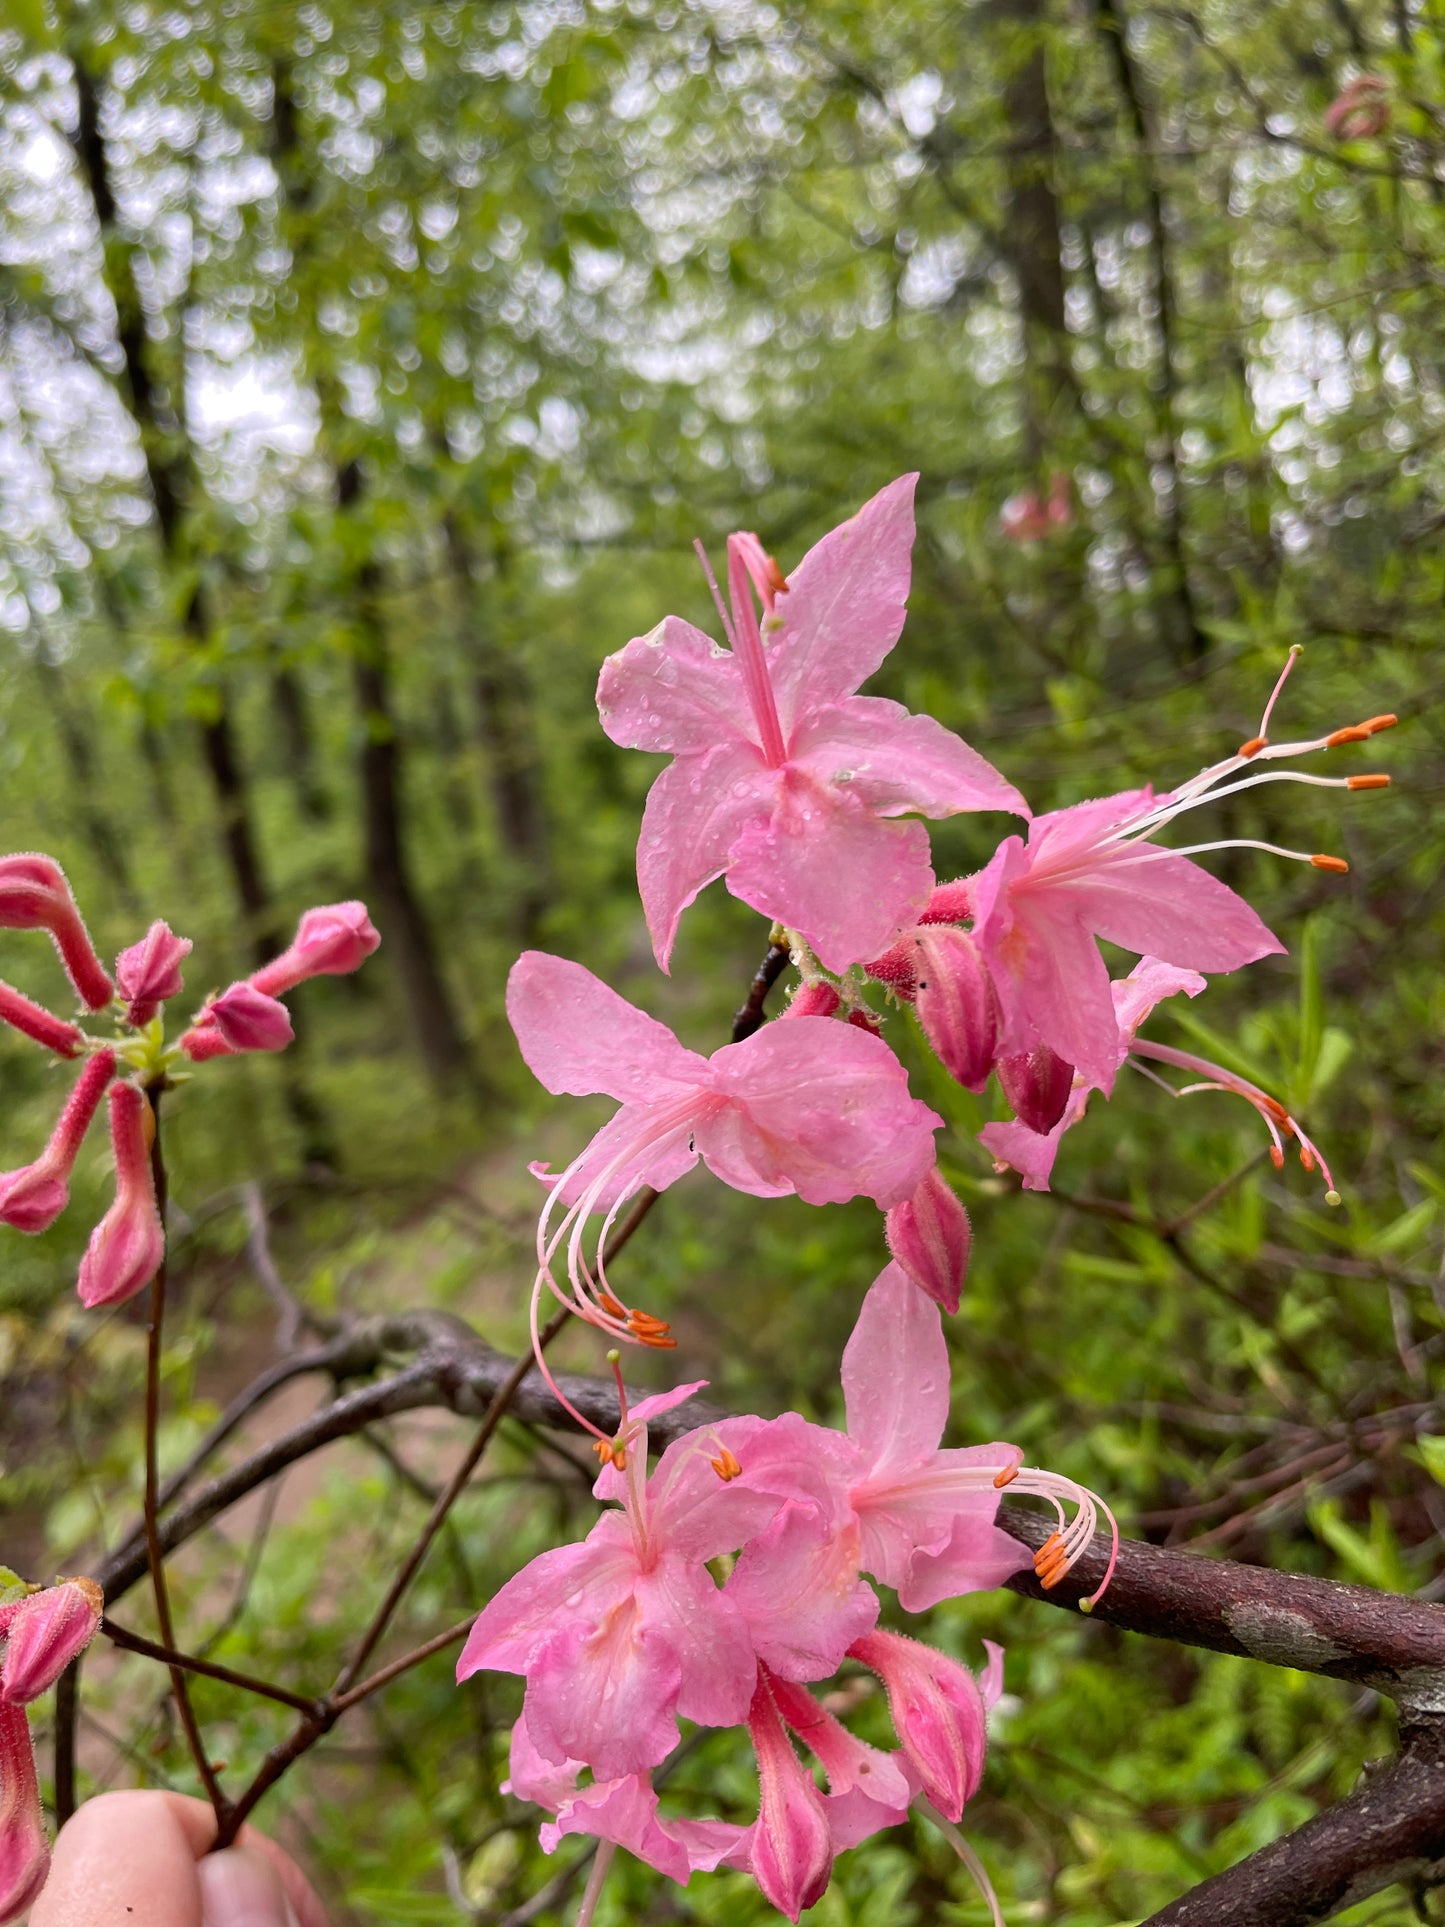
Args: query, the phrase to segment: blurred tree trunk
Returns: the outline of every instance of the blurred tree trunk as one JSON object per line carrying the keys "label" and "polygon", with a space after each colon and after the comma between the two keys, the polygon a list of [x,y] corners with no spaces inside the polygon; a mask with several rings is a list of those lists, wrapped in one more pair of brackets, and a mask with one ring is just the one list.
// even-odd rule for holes
{"label": "blurred tree trunk", "polygon": [[[117,230],[117,210],[101,123],[96,80],[78,51],[71,50],[78,106],[76,148],[100,233],[103,277],[116,309],[117,337],[124,363],[124,389],[140,439],[161,545],[168,563],[181,560],[184,512],[193,488],[194,470],[179,414],[151,375],[144,319],[129,246]],[[236,748],[227,689],[219,685],[214,713],[200,724],[203,758],[215,788],[220,812],[223,848],[244,917],[246,943],[258,965],[265,962],[282,947],[278,921],[262,868],[244,771]],[[201,585],[190,596],[184,629],[199,650],[208,642],[209,622]]]}
{"label": "blurred tree trunk", "polygon": [[507,563],[504,550],[495,543],[489,579],[475,547],[454,512],[445,516],[445,535],[471,660],[474,695],[489,774],[493,809],[510,879],[515,933],[525,945],[534,940],[552,888],[551,856],[531,687],[522,664],[499,641],[494,607],[489,621],[483,600],[489,587],[494,600]]}
{"label": "blurred tree trunk", "polygon": [[[436,944],[411,876],[403,831],[402,748],[391,696],[391,664],[386,631],[376,606],[380,577],[376,563],[368,557],[357,571],[354,611],[359,633],[352,680],[364,730],[360,763],[366,867],[376,920],[399,974],[416,1035],[429,1071],[440,1084],[468,1079],[471,1068],[467,1044],[444,979]],[[363,487],[359,467],[353,460],[336,472],[336,500],[340,513],[354,512]]]}
{"label": "blurred tree trunk", "polygon": [[314,727],[305,686],[295,666],[278,660],[270,671],[270,693],[291,784],[302,816],[312,823],[325,823],[332,815],[332,800],[321,777]]}
{"label": "blurred tree trunk", "polygon": [[95,743],[87,719],[72,704],[66,688],[64,672],[46,655],[43,641],[35,656],[37,673],[70,779],[68,802],[100,868],[114,886],[127,912],[136,915],[138,907],[128,856],[102,800],[104,791]]}

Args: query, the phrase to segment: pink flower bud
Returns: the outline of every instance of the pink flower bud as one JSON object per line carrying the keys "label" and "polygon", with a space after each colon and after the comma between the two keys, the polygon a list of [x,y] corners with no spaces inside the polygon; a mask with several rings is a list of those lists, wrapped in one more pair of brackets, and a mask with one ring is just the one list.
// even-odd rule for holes
{"label": "pink flower bud", "polygon": [[893,1633],[873,1631],[849,1647],[849,1655],[880,1675],[887,1693],[892,1720],[902,1748],[919,1777],[924,1794],[946,1818],[956,1823],[981,1780],[986,1750],[986,1712],[984,1696],[974,1676],[959,1663],[920,1642]]}
{"label": "pink flower bud", "polygon": [[82,1001],[92,1010],[103,1008],[113,997],[113,986],[94,951],[63,872],[51,858],[35,854],[18,854],[0,859],[0,927],[25,930],[45,929],[51,936],[65,969]]}
{"label": "pink flower bud", "polygon": [[971,879],[960,879],[935,887],[924,910],[919,918],[920,924],[959,923],[971,920],[973,913]]}
{"label": "pink flower bud", "polygon": [[44,1152],[32,1165],[0,1175],[0,1221],[23,1232],[36,1234],[51,1225],[68,1204],[69,1180],[78,1154],[102,1096],[118,1068],[115,1054],[109,1050],[98,1053],[86,1064],[62,1112]]}
{"label": "pink flower bud", "polygon": [[759,1761],[760,1809],[752,1839],[751,1871],[766,1899],[795,1923],[803,1910],[815,1904],[827,1888],[831,1872],[832,1850],[828,1819],[812,1774],[804,1769],[783,1726],[771,1692],[766,1669],[761,1667],[747,1723]]}
{"label": "pink flower bud", "polygon": [[1074,1066],[1061,1059],[1047,1044],[1039,1043],[1033,1050],[1010,1055],[999,1060],[996,1067],[1001,1088],[1019,1121],[1038,1134],[1046,1135],[1062,1117],[1073,1086]]}
{"label": "pink flower bud", "polygon": [[4,1660],[0,1670],[0,1699],[18,1707],[29,1703],[53,1685],[68,1664],[87,1646],[99,1626],[104,1604],[100,1587],[87,1577],[65,1579],[20,1601],[7,1626]]}
{"label": "pink flower bud", "polygon": [[289,1013],[276,998],[260,991],[249,980],[233,984],[207,1005],[198,1020],[196,1028],[215,1028],[231,1052],[280,1051],[292,1041],[294,1034]]}
{"label": "pink flower bud", "polygon": [[152,1281],[164,1258],[165,1242],[151,1173],[149,1136],[152,1127],[149,1101],[135,1084],[123,1082],[112,1087],[109,1097],[111,1132],[117,1183],[116,1198],[94,1231],[80,1266],[78,1285],[81,1302],[88,1308],[125,1302]]}
{"label": "pink flower bud", "polygon": [[15,1921],[30,1907],[44,1886],[49,1867],[49,1848],[44,1829],[28,1718],[23,1709],[0,1702],[0,1924]]}
{"label": "pink flower bud", "polygon": [[42,1007],[7,985],[0,983],[0,1020],[63,1057],[74,1057],[83,1040],[83,1035],[78,1026],[56,1017]]}
{"label": "pink flower bud", "polygon": [[957,1312],[971,1252],[971,1228],[966,1210],[935,1166],[923,1179],[910,1199],[886,1212],[885,1233],[890,1252],[916,1285],[946,1312]]}
{"label": "pink flower bud", "polygon": [[882,1036],[882,1024],[880,1018],[871,1010],[861,1006],[856,1006],[849,1011],[846,1022],[851,1026],[865,1031],[874,1036]]}
{"label": "pink flower bud", "polygon": [[[286,951],[255,973],[249,981],[254,988],[270,997],[278,997],[302,981],[320,975],[350,974],[377,949],[380,939],[362,902],[349,901],[310,909],[301,918],[296,938]],[[249,1048],[279,1048],[275,1046],[253,1046]]]}
{"label": "pink flower bud", "polygon": [[121,952],[116,961],[116,981],[120,994],[128,1000],[127,1022],[138,1029],[148,1024],[155,1015],[161,1003],[178,994],[184,986],[179,965],[192,949],[192,940],[175,937],[166,922],[158,919],[141,941]]}
{"label": "pink flower bud", "polygon": [[913,931],[892,944],[888,951],[863,966],[867,975],[884,984],[901,1000],[913,1002],[916,992],[919,955]]}
{"label": "pink flower bud", "polygon": [[975,1092],[983,1091],[994,1062],[998,1021],[997,1002],[990,974],[972,937],[951,925],[923,926],[912,935],[918,951],[916,1008],[927,1037],[947,1070],[962,1086]]}
{"label": "pink flower bud", "polygon": [[786,1018],[818,1017],[831,1018],[839,1008],[841,999],[835,987],[826,981],[820,980],[800,985],[782,1015]]}

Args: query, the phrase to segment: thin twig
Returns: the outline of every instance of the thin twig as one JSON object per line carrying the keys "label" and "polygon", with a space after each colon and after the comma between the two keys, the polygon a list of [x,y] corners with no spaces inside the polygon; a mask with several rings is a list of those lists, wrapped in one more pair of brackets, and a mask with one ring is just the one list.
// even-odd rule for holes
{"label": "thin twig", "polygon": [[172,1669],[179,1668],[272,1700],[309,1715],[317,1711],[318,1701],[275,1684],[198,1656],[185,1654],[119,1626],[107,1616],[102,1618],[100,1629],[117,1648],[162,1662]]}
{"label": "thin twig", "polygon": [[331,1697],[330,1704],[335,1715],[343,1713],[389,1683],[397,1677],[463,1638],[470,1629],[476,1616],[472,1614],[385,1666],[343,1694]]}

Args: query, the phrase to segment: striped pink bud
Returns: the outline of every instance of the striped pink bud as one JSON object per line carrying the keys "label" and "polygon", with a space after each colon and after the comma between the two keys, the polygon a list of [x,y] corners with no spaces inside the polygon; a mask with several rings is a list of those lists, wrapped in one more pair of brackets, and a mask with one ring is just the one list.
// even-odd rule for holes
{"label": "striped pink bud", "polygon": [[20,930],[43,929],[49,933],[75,989],[88,1009],[101,1009],[111,1001],[114,989],[92,946],[64,873],[52,858],[26,853],[0,858],[0,927]]}
{"label": "striped pink bud", "polygon": [[100,1587],[90,1577],[67,1578],[14,1604],[6,1623],[0,1625],[6,1643],[0,1673],[0,1699],[14,1706],[27,1705],[54,1684],[71,1661],[86,1648],[99,1626],[104,1604]]}
{"label": "striped pink bud", "polygon": [[144,1093],[132,1083],[122,1082],[111,1089],[109,1098],[111,1135],[115,1160],[117,1188],[115,1200],[94,1231],[80,1266],[78,1288],[82,1303],[91,1308],[125,1302],[151,1282],[163,1262],[165,1246],[150,1164],[150,1105]]}
{"label": "striped pink bud", "polygon": [[249,981],[255,989],[271,997],[279,997],[302,981],[321,975],[350,974],[379,946],[380,938],[363,903],[354,900],[310,909],[301,918],[295,939],[285,952],[253,974]]}
{"label": "striped pink bud", "polygon": [[43,1823],[33,1749],[27,1716],[22,1708],[0,1702],[0,1924],[15,1921],[28,1910],[45,1884],[49,1867],[49,1849]]}
{"label": "striped pink bud", "polygon": [[983,1091],[994,1063],[998,1030],[998,1006],[991,978],[974,938],[957,928],[947,924],[917,928],[910,937],[917,953],[915,1001],[918,1015],[931,1045],[950,1074],[964,1087],[975,1092]]}
{"label": "striped pink bud", "polygon": [[971,1228],[966,1209],[935,1166],[927,1173],[910,1199],[886,1212],[885,1233],[891,1255],[920,1289],[946,1312],[957,1312],[971,1252]]}
{"label": "striped pink bud", "polygon": [[1000,1086],[1019,1121],[1038,1134],[1045,1135],[1059,1122],[1068,1103],[1075,1075],[1074,1066],[1063,1060],[1047,1045],[1041,1042],[1031,1050],[1007,1056],[998,1060],[997,1069]]}
{"label": "striped pink bud", "polygon": [[126,1021],[137,1029],[149,1023],[163,1002],[177,995],[184,988],[180,965],[192,948],[192,940],[175,937],[164,920],[157,920],[141,941],[121,952],[116,961],[116,982],[121,995],[127,999]]}

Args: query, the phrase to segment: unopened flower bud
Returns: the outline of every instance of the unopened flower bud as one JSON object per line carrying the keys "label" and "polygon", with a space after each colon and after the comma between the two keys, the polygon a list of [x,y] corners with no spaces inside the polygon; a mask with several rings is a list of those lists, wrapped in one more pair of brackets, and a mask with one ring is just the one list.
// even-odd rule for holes
{"label": "unopened flower bud", "polygon": [[1047,1044],[1039,1043],[1031,1050],[998,1059],[997,1070],[1000,1086],[1019,1121],[1038,1134],[1046,1135],[1062,1117],[1073,1086],[1074,1066],[1064,1061]]}
{"label": "unopened flower bud", "polygon": [[760,1808],[752,1842],[751,1871],[766,1899],[794,1922],[821,1898],[829,1883],[832,1863],[831,1838],[827,1815],[812,1774],[803,1767],[786,1732],[770,1690],[766,1670],[762,1667],[747,1722],[759,1762]]}
{"label": "unopened flower bud", "polygon": [[177,995],[184,988],[180,965],[192,948],[192,940],[175,937],[164,920],[157,920],[141,941],[121,952],[116,961],[116,982],[120,994],[127,999],[126,1021],[137,1029],[149,1023],[163,1002]]}
{"label": "unopened flower bud", "polygon": [[1324,113],[1325,129],[1337,140],[1371,139],[1385,130],[1390,121],[1389,83],[1379,75],[1363,74],[1348,82]]}
{"label": "unopened flower bud", "polygon": [[23,1709],[0,1702],[0,1924],[18,1920],[38,1897],[46,1880],[49,1867],[49,1849],[44,1827],[28,1719]]}
{"label": "unopened flower bud", "polygon": [[116,1198],[94,1231],[80,1266],[78,1285],[81,1302],[89,1308],[125,1302],[151,1282],[163,1261],[165,1244],[151,1170],[148,1135],[150,1108],[145,1094],[133,1083],[123,1082],[111,1088],[109,1099],[111,1132],[117,1183]]}
{"label": "unopened flower bud", "polygon": [[6,1625],[4,1659],[0,1669],[0,1699],[18,1707],[29,1703],[53,1685],[68,1664],[88,1645],[100,1623],[104,1602],[100,1587],[88,1577],[69,1578],[19,1601]]}
{"label": "unopened flower bud", "polygon": [[231,985],[207,1005],[197,1022],[197,1028],[215,1028],[231,1052],[280,1051],[293,1040],[294,1033],[289,1013],[276,998],[259,990],[248,980]]}
{"label": "unopened flower bud", "polygon": [[0,983],[0,1020],[63,1057],[74,1057],[83,1040],[83,1034],[77,1025],[58,1018],[41,1006],[7,985]]}
{"label": "unopened flower bud", "polygon": [[841,999],[835,987],[823,979],[800,985],[782,1015],[786,1018],[819,1017],[832,1017],[838,1010]]}
{"label": "unopened flower bud", "polygon": [[971,1228],[966,1210],[935,1165],[925,1176],[910,1199],[886,1212],[885,1233],[890,1252],[915,1284],[947,1313],[957,1312],[971,1252]]}
{"label": "unopened flower bud", "polygon": [[916,994],[919,954],[914,931],[892,944],[889,950],[862,967],[868,976],[884,984],[901,1000],[912,1002]]}
{"label": "unopened flower bud", "polygon": [[[355,900],[309,909],[301,918],[296,938],[287,950],[252,975],[249,981],[253,988],[271,998],[279,997],[302,981],[321,975],[350,974],[377,949],[380,939],[364,905]],[[279,1048],[273,1045],[247,1048]]]}
{"label": "unopened flower bud", "polygon": [[0,858],[0,928],[25,930],[44,929],[49,933],[72,983],[87,1008],[101,1009],[113,999],[113,986],[94,951],[63,871],[50,857],[29,853]]}
{"label": "unopened flower bud", "polygon": [[100,1101],[118,1066],[114,1052],[102,1051],[87,1062],[63,1110],[44,1152],[29,1166],[0,1175],[0,1221],[25,1233],[38,1233],[49,1227],[66,1207],[74,1163]]}
{"label": "unopened flower bud", "polygon": [[912,933],[918,956],[916,1006],[925,1033],[946,1069],[964,1087],[978,1093],[984,1089],[994,1062],[998,1021],[997,1000],[988,970],[972,937],[951,925],[925,926]]}
{"label": "unopened flower bud", "polygon": [[981,1779],[986,1751],[986,1708],[983,1694],[973,1674],[953,1659],[915,1640],[891,1633],[874,1630],[849,1647],[849,1655],[874,1671],[883,1680],[895,1729],[902,1748],[919,1777],[925,1795],[944,1817],[956,1823]]}

